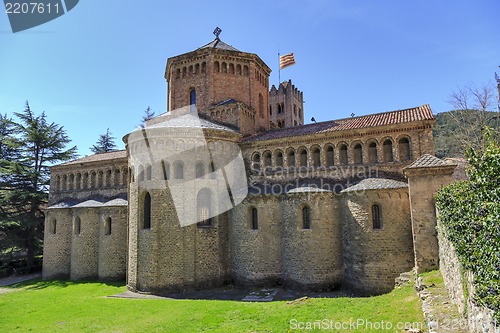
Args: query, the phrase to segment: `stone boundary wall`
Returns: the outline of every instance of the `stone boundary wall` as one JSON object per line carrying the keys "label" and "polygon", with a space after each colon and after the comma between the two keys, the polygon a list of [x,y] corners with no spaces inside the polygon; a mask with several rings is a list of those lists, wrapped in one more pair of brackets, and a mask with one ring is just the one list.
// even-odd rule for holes
{"label": "stone boundary wall", "polygon": [[452,302],[457,305],[461,314],[468,322],[470,332],[477,333],[500,333],[500,323],[497,323],[493,317],[493,311],[484,307],[480,307],[472,302],[475,296],[473,281],[474,277],[471,271],[464,272],[459,261],[453,245],[447,236],[445,228],[440,221],[438,213],[437,229],[438,235],[440,266],[440,270]]}

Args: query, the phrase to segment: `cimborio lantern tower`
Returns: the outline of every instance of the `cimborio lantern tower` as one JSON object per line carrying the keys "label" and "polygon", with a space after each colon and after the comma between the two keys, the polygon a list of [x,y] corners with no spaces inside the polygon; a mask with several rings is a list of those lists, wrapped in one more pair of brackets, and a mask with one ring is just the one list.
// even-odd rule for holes
{"label": "cimborio lantern tower", "polygon": [[243,52],[223,42],[219,37],[221,30],[217,27],[214,33],[216,38],[209,43],[191,52],[169,58],[166,65],[165,78],[168,84],[168,112],[190,105],[195,105],[199,113],[217,121],[234,126],[244,135],[254,134],[261,131],[269,129],[269,115],[267,111],[269,103],[269,77],[271,70],[258,55],[253,53]]}

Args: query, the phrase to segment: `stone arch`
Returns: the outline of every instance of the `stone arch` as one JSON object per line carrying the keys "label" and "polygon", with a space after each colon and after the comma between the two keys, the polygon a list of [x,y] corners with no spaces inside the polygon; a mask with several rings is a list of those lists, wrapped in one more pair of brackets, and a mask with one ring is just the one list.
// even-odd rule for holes
{"label": "stone arch", "polygon": [[79,171],[76,175],[75,182],[75,189],[77,190],[81,190],[82,184],[82,175]]}
{"label": "stone arch", "polygon": [[84,190],[88,189],[89,185],[89,174],[88,172],[84,172],[82,178],[82,189]]}
{"label": "stone arch", "polygon": [[273,166],[272,165],[272,155],[271,151],[267,150],[268,151],[264,151],[262,155],[263,159],[263,165],[265,168]]}
{"label": "stone arch", "polygon": [[409,137],[405,135],[406,136],[399,137],[397,141],[398,142],[398,146],[399,160],[402,161],[407,161],[411,160],[411,141]]}
{"label": "stone arch", "polygon": [[152,180],[152,168],[151,164],[146,164],[145,169],[145,180],[150,181],[148,180]]}
{"label": "stone arch", "polygon": [[301,227],[306,230],[311,229],[312,212],[310,206],[306,204],[303,204],[300,209],[300,213]]}
{"label": "stone arch", "polygon": [[202,62],[201,67],[201,73],[206,73],[206,62],[204,62],[206,61]]}
{"label": "stone arch", "polygon": [[229,74],[235,74],[235,68],[233,63],[230,63],[229,66]]}
{"label": "stone arch", "polygon": [[297,149],[297,153],[299,160],[299,166],[302,167],[307,167],[308,165],[308,152],[306,148],[304,147],[300,147]]}
{"label": "stone arch", "polygon": [[339,144],[339,164],[342,165],[347,165],[348,163],[348,147],[346,143],[344,142],[343,142]]}
{"label": "stone arch", "polygon": [[187,67],[183,67],[182,72],[182,77],[186,77],[187,73]]}
{"label": "stone arch", "polygon": [[195,166],[195,177],[198,178],[202,178],[204,177],[206,173],[206,169],[205,164],[203,161],[198,161]]}
{"label": "stone arch", "polygon": [[149,192],[145,191],[143,194],[143,210],[142,219],[143,225],[143,229],[151,229],[151,216],[152,200],[151,196]]}
{"label": "stone arch", "polygon": [[216,73],[220,72],[220,65],[218,61],[215,61],[214,64],[214,72]]}
{"label": "stone arch", "polygon": [[226,62],[222,62],[221,67],[221,72],[223,73],[227,73],[227,64]]}
{"label": "stone arch", "polygon": [[243,68],[243,74],[244,76],[248,76],[249,74],[249,67],[246,65],[244,65]]}
{"label": "stone arch", "polygon": [[104,172],[102,170],[98,170],[97,175],[97,188],[101,189],[102,187],[103,189],[104,177]]}
{"label": "stone arch", "polygon": [[324,148],[325,150],[325,165],[328,167],[334,166],[334,146],[331,144],[326,144]]}
{"label": "stone arch", "polygon": [[383,150],[383,162],[387,163],[388,162],[392,162],[394,161],[393,154],[393,142],[392,138],[387,138],[383,140],[382,148]]}
{"label": "stone arch", "polygon": [[96,171],[92,170],[90,174],[90,187],[91,189],[95,189],[97,186],[97,175]]}
{"label": "stone arch", "polygon": [[238,75],[242,75],[242,69],[241,64],[237,64],[236,67],[236,74]]}
{"label": "stone arch", "polygon": [[207,227],[213,225],[213,206],[212,193],[209,188],[201,188],[197,195],[197,216],[198,226],[202,226]]}
{"label": "stone arch", "polygon": [[112,231],[112,218],[108,216],[108,217],[105,218],[104,223],[104,235],[111,235]]}
{"label": "stone arch", "polygon": [[356,164],[363,164],[363,146],[361,142],[353,142],[352,145],[353,163]]}
{"label": "stone arch", "polygon": [[256,207],[255,206],[251,206],[248,210],[248,225],[249,229],[256,230],[258,229],[258,222],[259,224],[258,217],[258,211]]}
{"label": "stone arch", "polygon": [[274,152],[275,162],[275,166],[278,167],[282,168],[284,166],[283,161],[283,152],[279,149]]}
{"label": "stone arch", "polygon": [[110,188],[112,185],[112,171],[111,169],[107,169],[106,172],[106,176],[105,183],[106,188]]}
{"label": "stone arch", "polygon": [[144,181],[145,177],[144,167],[142,164],[138,166],[138,181]]}
{"label": "stone arch", "polygon": [[196,64],[195,65],[194,70],[194,74],[198,74],[200,70],[200,64],[198,63]]}
{"label": "stone arch", "polygon": [[260,171],[261,163],[261,156],[259,152],[254,152],[254,153],[252,156],[252,171]]}
{"label": "stone arch", "polygon": [[176,70],[176,79],[180,79],[181,77],[181,70],[182,69],[178,68]]}
{"label": "stone arch", "polygon": [[74,189],[74,187],[75,177],[73,173],[72,172],[69,176],[68,190],[70,190],[70,191]]}
{"label": "stone arch", "polygon": [[168,161],[162,160],[161,163],[161,168],[162,172],[163,180],[169,180],[170,178],[170,164]]}
{"label": "stone arch", "polygon": [[368,163],[377,163],[378,161],[378,146],[376,140],[371,140],[367,142],[368,152]]}
{"label": "stone arch", "polygon": [[290,167],[295,167],[296,162],[295,153],[295,149],[290,147],[291,148],[288,148],[286,152],[287,154],[287,166]]}
{"label": "stone arch", "polygon": [[55,178],[55,190],[57,191],[59,191],[63,190],[61,188],[61,179],[60,175],[57,175]]}
{"label": "stone arch", "polygon": [[190,65],[188,68],[188,72],[191,76],[193,74],[194,70],[193,69],[193,65]]}
{"label": "stone arch", "polygon": [[119,187],[120,185],[121,174],[121,170],[119,168],[115,168],[113,174],[113,179],[112,186],[115,187]]}
{"label": "stone arch", "polygon": [[317,168],[321,166],[321,148],[317,145],[313,146],[312,145],[310,152],[311,150],[312,166],[316,168]]}
{"label": "stone arch", "polygon": [[123,186],[127,186],[127,182],[129,170],[129,169],[125,167],[121,169],[121,185]]}
{"label": "stone arch", "polygon": [[184,164],[182,161],[178,160],[173,163],[174,171],[174,179],[184,179]]}

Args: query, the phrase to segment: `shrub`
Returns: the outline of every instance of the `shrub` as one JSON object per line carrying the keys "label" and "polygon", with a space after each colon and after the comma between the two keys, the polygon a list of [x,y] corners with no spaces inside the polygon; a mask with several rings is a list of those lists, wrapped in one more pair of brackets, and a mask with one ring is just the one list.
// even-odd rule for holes
{"label": "shrub", "polygon": [[440,219],[446,230],[450,240],[454,245],[459,259],[464,269],[472,271],[474,275],[474,284],[476,291],[473,301],[478,305],[488,307],[494,311],[496,320],[500,320],[500,147],[486,129],[484,150],[468,150],[466,154],[470,167],[467,171],[470,180],[454,183],[442,189],[438,194],[436,199],[437,207],[440,213]]}

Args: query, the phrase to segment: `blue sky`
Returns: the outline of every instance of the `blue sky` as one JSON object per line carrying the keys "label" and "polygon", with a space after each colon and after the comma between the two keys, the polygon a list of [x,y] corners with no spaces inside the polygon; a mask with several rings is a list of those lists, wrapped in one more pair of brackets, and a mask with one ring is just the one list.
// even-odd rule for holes
{"label": "blue sky", "polygon": [[312,117],[319,121],[400,109],[429,103],[435,113],[450,110],[450,105],[446,102],[452,90],[473,83],[480,85],[493,80],[495,71],[500,72],[500,0],[416,0],[410,1],[392,0],[210,1],[177,1],[82,0],[74,9],[58,19],[29,30],[12,34],[6,13],[0,11],[0,113],[9,115],[22,110],[27,99],[36,113],[45,111],[49,119],[63,125],[82,156],[90,154],[90,148],[108,126],[123,149],[122,137],[138,125],[145,109],[149,106],[158,114],[165,111],[167,86],[163,76],[167,57],[191,51],[213,40],[212,32],[217,25],[223,29],[221,40],[243,51],[256,53],[272,68],[271,83],[278,85],[278,48],[282,54],[294,51],[297,64],[281,71],[281,81],[290,79],[304,93],[306,121]]}

